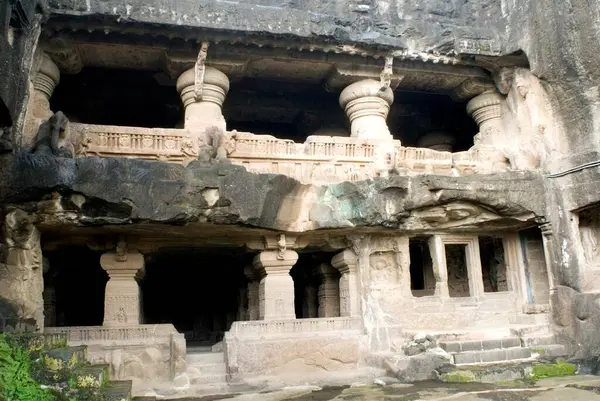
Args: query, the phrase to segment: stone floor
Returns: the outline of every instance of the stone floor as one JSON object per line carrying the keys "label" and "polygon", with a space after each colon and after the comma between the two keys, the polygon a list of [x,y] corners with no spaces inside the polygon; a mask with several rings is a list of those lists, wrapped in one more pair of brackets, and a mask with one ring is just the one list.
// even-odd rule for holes
{"label": "stone floor", "polygon": [[214,401],[218,400],[257,401],[370,401],[508,401],[600,401],[600,376],[573,376],[569,377],[539,380],[534,386],[527,386],[515,383],[502,385],[471,383],[452,384],[437,382],[425,382],[414,384],[388,384],[384,386],[375,384],[355,384],[351,386],[339,387],[293,386],[279,390],[237,394],[227,394],[197,398],[181,398],[176,401]]}

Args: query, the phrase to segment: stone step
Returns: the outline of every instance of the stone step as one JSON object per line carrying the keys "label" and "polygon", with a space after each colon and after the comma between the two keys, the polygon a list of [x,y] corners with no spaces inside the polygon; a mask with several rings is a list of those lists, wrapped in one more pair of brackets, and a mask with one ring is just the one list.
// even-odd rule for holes
{"label": "stone step", "polygon": [[505,338],[492,339],[470,340],[448,341],[440,341],[439,346],[447,352],[450,353],[458,353],[470,351],[480,351],[511,348],[521,346],[521,340],[517,337],[507,337]]}
{"label": "stone step", "polygon": [[220,374],[206,374],[194,377],[190,377],[190,381],[192,385],[209,384],[227,384],[227,375],[224,373]]}
{"label": "stone step", "polygon": [[511,327],[511,331],[512,335],[520,337],[529,336],[538,336],[547,335],[551,333],[549,325],[526,325],[522,326]]}
{"label": "stone step", "polygon": [[226,373],[226,365],[223,361],[222,363],[204,364],[197,364],[199,363],[192,364],[188,364],[188,372],[190,375],[217,374]]}
{"label": "stone step", "polygon": [[507,361],[530,358],[532,354],[530,349],[518,347],[514,347],[510,348],[506,348],[478,351],[470,351],[458,353],[453,355],[455,365],[473,364],[494,362]]}
{"label": "stone step", "polygon": [[537,353],[543,358],[552,358],[567,357],[568,353],[566,347],[560,344],[551,344],[549,345],[539,345],[534,347],[530,347],[530,350],[535,353]]}
{"label": "stone step", "polygon": [[130,401],[132,398],[132,381],[128,380],[123,381],[111,381],[108,387],[102,389],[101,391],[104,397],[105,401]]}
{"label": "stone step", "polygon": [[556,344],[555,336],[551,334],[546,335],[524,336],[522,338],[522,345],[525,347],[531,347],[543,345],[551,345]]}
{"label": "stone step", "polygon": [[92,376],[96,380],[102,385],[107,384],[110,379],[110,364],[97,364],[95,365],[90,365],[81,367],[74,371],[73,376],[74,374],[75,378]]}
{"label": "stone step", "polygon": [[187,352],[186,359],[187,364],[192,365],[203,365],[219,363],[224,363],[225,361],[223,352],[213,352],[191,353]]}

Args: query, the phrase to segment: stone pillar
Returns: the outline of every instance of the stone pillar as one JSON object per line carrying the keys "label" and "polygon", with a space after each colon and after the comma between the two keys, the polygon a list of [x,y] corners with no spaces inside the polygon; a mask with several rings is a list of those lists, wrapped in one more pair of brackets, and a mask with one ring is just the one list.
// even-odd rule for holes
{"label": "stone pillar", "polygon": [[448,275],[446,265],[445,248],[441,238],[439,235],[433,235],[428,242],[430,252],[433,265],[433,271],[436,282],[435,285],[435,295],[443,299],[450,299],[448,283]]}
{"label": "stone pillar", "polygon": [[321,278],[318,291],[318,318],[329,317],[340,317],[340,303],[339,280],[339,274],[329,263],[323,263],[316,268],[317,271]]}
{"label": "stone pillar", "polygon": [[259,320],[295,319],[294,290],[294,283],[290,274],[290,270],[298,260],[298,254],[292,250],[284,250],[282,251],[275,250],[271,251],[262,251],[255,257],[253,262],[254,268],[261,272],[262,276],[259,286]]}
{"label": "stone pillar", "polygon": [[119,326],[136,325],[142,323],[142,310],[140,288],[136,278],[144,269],[144,258],[142,254],[138,252],[128,252],[123,255],[119,255],[113,252],[107,252],[102,255],[100,261],[101,266],[108,274],[110,278],[106,286],[105,295],[105,299],[104,326]]}
{"label": "stone pillar", "polygon": [[334,256],[331,262],[332,266],[339,270],[341,276],[339,282],[340,306],[340,316],[360,316],[359,305],[359,295],[357,273],[357,256],[352,250],[347,249]]}
{"label": "stone pillar", "polygon": [[247,279],[247,301],[248,307],[246,315],[246,319],[250,321],[257,320],[259,319],[259,274],[252,266],[248,266],[244,269],[244,273]]}
{"label": "stone pillar", "polygon": [[432,150],[448,152],[452,152],[455,141],[455,137],[447,133],[443,132],[430,132],[423,135],[418,139],[417,143],[417,147],[427,148]]}
{"label": "stone pillar", "polygon": [[177,80],[176,86],[185,108],[185,117],[184,128],[189,129],[203,131],[208,127],[214,126],[224,131],[226,130],[226,122],[222,114],[222,106],[229,89],[229,79],[225,74],[215,68],[206,66],[204,73],[203,82],[198,99],[196,96],[195,87],[196,72],[195,67],[184,72]]}
{"label": "stone pillar", "polygon": [[366,139],[392,139],[389,129],[386,122],[390,107],[394,99],[393,91],[389,87],[382,90],[382,86],[380,82],[372,79],[367,79],[352,84],[347,87],[341,92],[339,100],[340,105],[345,111],[351,123],[351,137]]}

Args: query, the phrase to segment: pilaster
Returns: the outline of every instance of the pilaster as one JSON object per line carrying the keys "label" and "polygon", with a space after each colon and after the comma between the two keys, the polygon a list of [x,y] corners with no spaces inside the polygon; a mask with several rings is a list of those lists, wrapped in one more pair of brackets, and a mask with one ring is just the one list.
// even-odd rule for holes
{"label": "pilaster", "polygon": [[110,278],[106,286],[105,295],[105,303],[104,326],[117,326],[136,325],[142,323],[142,316],[141,295],[140,288],[136,279],[143,272],[144,266],[144,258],[142,254],[138,252],[127,252],[123,253],[107,252],[102,255],[100,261],[101,266],[108,274]]}
{"label": "pilaster", "polygon": [[266,320],[295,319],[294,290],[294,283],[290,273],[291,269],[298,260],[298,253],[292,250],[267,250],[261,252],[254,258],[253,265],[256,270],[260,272],[262,276],[259,286],[259,320]]}
{"label": "pilaster", "polygon": [[178,79],[176,85],[177,90],[181,97],[185,110],[185,119],[184,128],[202,132],[212,126],[216,127],[223,131],[226,131],[226,122],[222,114],[222,106],[227,94],[229,90],[229,79],[225,74],[215,68],[206,66],[200,82],[197,81],[196,67],[185,71]]}
{"label": "pilaster", "polygon": [[340,316],[344,317],[345,316],[359,316],[360,312],[359,307],[359,296],[357,272],[357,256],[352,250],[346,249],[333,257],[331,263],[334,268],[338,269],[341,275],[339,282],[340,306]]}

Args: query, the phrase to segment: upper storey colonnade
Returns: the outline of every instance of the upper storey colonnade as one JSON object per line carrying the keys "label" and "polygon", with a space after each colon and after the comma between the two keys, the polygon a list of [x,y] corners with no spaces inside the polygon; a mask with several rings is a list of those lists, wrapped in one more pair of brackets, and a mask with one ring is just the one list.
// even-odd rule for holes
{"label": "upper storey colonnade", "polygon": [[[69,125],[70,136],[77,139],[76,156],[127,157],[177,162],[186,164],[195,159],[227,159],[254,172],[284,174],[295,178],[304,183],[324,183],[359,180],[387,175],[391,171],[409,175],[427,173],[450,175],[504,171],[509,167],[507,158],[498,149],[497,144],[502,142],[502,96],[491,84],[481,84],[480,94],[470,99],[466,109],[480,128],[473,145],[469,150],[452,153],[453,136],[443,132],[431,132],[421,136],[416,147],[404,147],[400,140],[393,137],[387,122],[396,95],[390,84],[391,69],[382,71],[380,79],[357,79],[342,88],[339,95],[339,105],[345,114],[350,128],[350,133],[322,130],[324,135],[309,135],[303,143],[297,143],[290,139],[280,139],[272,135],[261,135],[229,129],[222,108],[232,85],[228,75],[199,59],[193,67],[186,70],[177,77],[176,88],[186,114],[181,128],[151,128],[124,126],[84,124],[71,121]],[[34,83],[33,103],[30,100],[29,126],[23,141],[25,146],[34,144],[38,123],[51,117],[50,99],[61,78],[59,69],[50,56],[43,54]],[[473,84],[468,79],[464,85]],[[391,77],[398,81],[403,77]]]}

